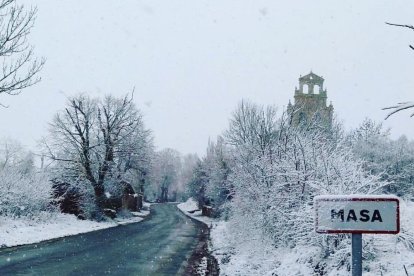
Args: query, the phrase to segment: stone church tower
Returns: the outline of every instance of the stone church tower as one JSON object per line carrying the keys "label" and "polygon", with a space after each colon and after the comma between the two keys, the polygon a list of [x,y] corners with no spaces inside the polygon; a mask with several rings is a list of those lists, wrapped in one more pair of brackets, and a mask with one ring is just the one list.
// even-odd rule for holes
{"label": "stone church tower", "polygon": [[327,90],[323,86],[324,79],[311,72],[310,73],[299,78],[299,89],[295,87],[294,106],[289,102],[287,109],[288,114],[291,116],[291,123],[296,126],[301,125],[307,125],[315,123],[320,126],[330,128],[332,124],[333,108],[331,103],[328,107],[326,103],[327,99]]}

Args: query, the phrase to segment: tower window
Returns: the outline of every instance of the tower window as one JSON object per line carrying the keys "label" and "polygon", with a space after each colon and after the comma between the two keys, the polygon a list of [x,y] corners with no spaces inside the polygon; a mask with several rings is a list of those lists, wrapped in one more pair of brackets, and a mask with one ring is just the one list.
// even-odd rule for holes
{"label": "tower window", "polygon": [[313,93],[318,94],[319,94],[320,88],[320,86],[316,84],[315,84],[313,89]]}
{"label": "tower window", "polygon": [[306,84],[304,84],[303,87],[303,92],[304,94],[308,94],[309,92],[309,86]]}

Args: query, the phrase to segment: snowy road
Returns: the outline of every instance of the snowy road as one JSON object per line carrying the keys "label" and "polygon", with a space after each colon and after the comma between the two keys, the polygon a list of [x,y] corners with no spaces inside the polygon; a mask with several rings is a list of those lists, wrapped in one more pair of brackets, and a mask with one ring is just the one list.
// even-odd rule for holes
{"label": "snowy road", "polygon": [[171,204],[151,205],[151,215],[143,222],[93,232],[42,243],[0,250],[0,275],[102,275],[106,274],[121,275],[181,275],[185,267],[186,261],[197,244],[199,231],[201,231],[201,227],[177,210],[176,206]]}

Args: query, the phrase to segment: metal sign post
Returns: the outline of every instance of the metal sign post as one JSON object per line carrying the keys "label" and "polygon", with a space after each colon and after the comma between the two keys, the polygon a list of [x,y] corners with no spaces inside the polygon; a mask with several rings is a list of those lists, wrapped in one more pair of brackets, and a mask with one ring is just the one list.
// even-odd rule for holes
{"label": "metal sign post", "polygon": [[389,196],[344,195],[340,196],[336,195],[327,195],[325,196],[317,196],[314,200],[314,205],[316,214],[315,221],[315,229],[317,233],[327,234],[344,233],[348,233],[352,234],[352,252],[351,256],[352,272],[352,276],[362,276],[362,233],[379,234],[398,234],[400,230],[399,207],[399,197]]}
{"label": "metal sign post", "polygon": [[352,234],[352,251],[351,255],[352,261],[351,265],[352,271],[352,276],[362,276],[362,234]]}

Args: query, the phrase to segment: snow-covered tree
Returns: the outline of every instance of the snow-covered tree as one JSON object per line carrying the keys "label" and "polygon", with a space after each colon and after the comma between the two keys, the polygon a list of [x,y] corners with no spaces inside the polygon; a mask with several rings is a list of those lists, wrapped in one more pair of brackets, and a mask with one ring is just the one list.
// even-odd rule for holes
{"label": "snow-covered tree", "polygon": [[34,171],[34,162],[33,153],[25,150],[22,144],[17,141],[10,139],[3,139],[0,143],[0,169],[13,168],[23,173],[28,173]]}
{"label": "snow-covered tree", "polygon": [[207,197],[206,196],[206,190],[208,183],[209,179],[208,174],[205,168],[203,163],[200,159],[196,164],[193,170],[192,177],[190,181],[187,185],[187,191],[190,196],[195,199],[197,203],[199,208],[202,208],[204,205],[209,203],[209,201]]}
{"label": "snow-covered tree", "polygon": [[154,160],[152,168],[151,177],[151,184],[148,188],[151,192],[153,197],[152,200],[157,200],[161,202],[174,201],[177,199],[177,195],[184,192],[179,189],[180,185],[179,182],[180,178],[181,166],[181,154],[177,151],[171,148],[167,148],[155,153]]}
{"label": "snow-covered tree", "polygon": [[387,193],[392,193],[407,197],[411,197],[414,188],[412,168],[413,168],[414,154],[413,142],[409,142],[407,138],[403,136],[396,140],[392,140],[389,136],[389,131],[383,129],[382,124],[377,123],[367,118],[358,128],[350,133],[349,138],[355,155],[364,161],[364,169],[371,174],[378,175],[382,180],[386,180],[389,184],[385,186],[383,191]]}
{"label": "snow-covered tree", "polygon": [[209,200],[210,205],[215,208],[217,215],[223,211],[226,211],[227,204],[232,199],[233,193],[233,187],[229,179],[232,169],[233,164],[230,155],[228,146],[226,145],[223,137],[219,136],[217,139],[216,143],[210,142],[207,149],[207,153],[203,160],[204,166],[208,175],[208,182],[206,186],[206,191],[205,195]]}
{"label": "snow-covered tree", "polygon": [[[122,98],[115,98],[109,95],[103,99],[94,99],[82,94],[69,99],[65,109],[57,113],[50,127],[50,136],[44,143],[50,159],[56,163],[54,167],[55,176],[54,181],[56,185],[65,186],[69,184],[89,183],[91,189],[85,189],[93,192],[98,212],[106,206],[111,195],[120,197],[125,190],[133,189],[126,176],[133,170],[144,173],[149,166],[149,156],[152,147],[150,133],[144,126],[141,114],[133,102],[133,97],[128,95]],[[109,194],[105,192],[106,189],[110,190]]]}
{"label": "snow-covered tree", "polygon": [[144,194],[145,188],[148,184],[154,153],[153,138],[151,132],[142,124],[137,127],[137,131],[127,139],[120,144],[119,151],[118,169],[124,173],[124,178],[129,181],[137,192]]}
{"label": "snow-covered tree", "polygon": [[183,191],[183,197],[178,199],[185,200],[192,195],[188,194],[188,190],[187,186],[191,181],[193,177],[193,172],[197,164],[200,160],[200,159],[197,154],[188,154],[182,157],[182,166],[180,174],[179,185],[180,192],[181,191]]}

